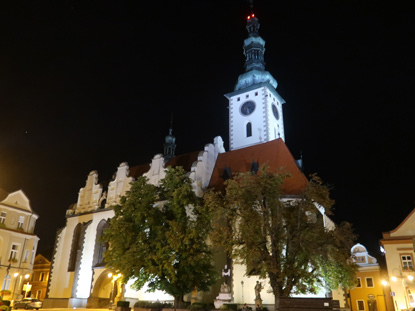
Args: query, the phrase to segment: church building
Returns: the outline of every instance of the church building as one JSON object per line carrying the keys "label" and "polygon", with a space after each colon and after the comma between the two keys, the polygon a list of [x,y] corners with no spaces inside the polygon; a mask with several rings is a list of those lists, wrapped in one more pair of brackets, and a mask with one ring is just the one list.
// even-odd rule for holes
{"label": "church building", "polygon": [[[243,49],[245,57],[245,72],[239,76],[234,90],[225,95],[229,102],[229,151],[225,150],[222,137],[215,137],[211,143],[206,144],[202,150],[181,155],[175,155],[176,142],[171,129],[164,143],[164,154],[156,154],[150,163],[130,167],[127,163],[121,163],[117,169],[113,179],[105,190],[99,183],[97,171],[90,172],[83,187],[79,191],[76,203],[66,211],[66,226],[58,231],[52,260],[50,277],[44,307],[107,307],[112,299],[122,296],[132,302],[139,300],[165,301],[174,299],[162,292],[146,293],[144,288],[138,292],[129,288],[128,284],[122,286],[114,272],[104,266],[103,255],[107,246],[100,239],[104,231],[109,225],[109,221],[114,215],[113,207],[130,188],[130,183],[140,176],[145,175],[151,184],[157,184],[165,177],[165,168],[180,166],[184,168],[192,182],[195,193],[200,196],[208,188],[221,189],[225,180],[232,177],[235,173],[257,170],[261,164],[267,164],[273,172],[289,172],[291,176],[286,178],[283,188],[288,200],[302,191],[308,182],[285,144],[283,112],[284,99],[277,92],[277,81],[265,68],[264,56],[265,42],[259,35],[259,20],[253,13],[247,20],[248,37],[244,40]],[[245,267],[230,264],[230,274],[231,302],[239,304],[247,303],[253,304],[255,300],[254,286],[259,279],[255,276],[245,276]],[[274,296],[264,287],[262,298],[264,306],[274,305]],[[219,286],[215,286],[211,292],[202,297],[196,297],[202,300],[212,302],[219,293]],[[228,263],[225,257],[215,262],[219,273]],[[326,227],[333,227],[331,220],[320,210]]]}

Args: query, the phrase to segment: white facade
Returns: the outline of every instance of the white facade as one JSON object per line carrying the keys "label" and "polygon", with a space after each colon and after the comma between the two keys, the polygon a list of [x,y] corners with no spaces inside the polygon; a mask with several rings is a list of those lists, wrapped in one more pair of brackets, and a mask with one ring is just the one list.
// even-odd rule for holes
{"label": "white facade", "polygon": [[229,122],[230,150],[246,147],[280,138],[285,139],[283,116],[283,111],[282,106],[285,101],[281,97],[269,83],[262,83],[252,87],[237,91],[227,95],[229,102]]}
{"label": "white facade", "polygon": [[[98,173],[94,170],[88,175],[85,186],[79,190],[77,203],[70,207],[66,213],[67,220],[65,227],[58,232],[51,268],[47,298],[44,302],[44,307],[108,307],[112,292],[116,301],[123,295],[125,299],[133,301],[139,300],[173,300],[173,297],[161,292],[151,293],[146,293],[145,288],[139,291],[132,290],[128,284],[121,288],[121,284],[113,277],[108,277],[110,270],[106,268],[102,260],[102,253],[105,247],[99,240],[102,231],[114,215],[112,206],[118,203],[120,199],[130,188],[130,183],[134,180],[129,175],[129,167],[127,163],[121,163],[116,172],[114,180],[110,182],[106,192],[98,182]],[[218,154],[224,152],[223,143],[221,137],[216,137],[213,144],[207,144],[197,157],[188,175],[193,182],[193,187],[196,193],[201,193],[208,185]],[[165,169],[164,157],[160,154],[156,154],[151,162],[150,169],[144,174],[152,184],[158,184],[165,176]]]}
{"label": "white facade", "polygon": [[391,231],[383,233],[383,238],[380,242],[384,250],[389,280],[387,280],[390,285],[394,305],[396,310],[406,309],[415,307],[415,281],[414,260],[415,220],[415,210],[413,210],[401,224],[395,229]]}
{"label": "white facade", "polygon": [[22,291],[23,283],[28,280],[33,271],[33,265],[39,239],[34,233],[35,226],[38,215],[34,213],[30,205],[30,201],[23,192],[21,190],[8,194],[2,191],[2,197],[0,203],[0,270],[1,290],[8,290],[11,294],[5,295],[4,299],[13,300],[17,298],[21,298],[24,293]]}

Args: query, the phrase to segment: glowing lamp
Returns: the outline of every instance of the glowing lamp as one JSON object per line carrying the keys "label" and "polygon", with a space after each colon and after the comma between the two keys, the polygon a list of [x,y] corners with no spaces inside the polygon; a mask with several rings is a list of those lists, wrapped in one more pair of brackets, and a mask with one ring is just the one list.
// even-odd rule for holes
{"label": "glowing lamp", "polygon": [[409,275],[408,278],[409,281],[413,281],[414,277],[411,275]]}
{"label": "glowing lamp", "polygon": [[383,280],[382,279],[381,283],[384,287],[385,286],[387,285],[387,281]]}
{"label": "glowing lamp", "polygon": [[249,16],[247,17],[248,21],[251,17]]}
{"label": "glowing lamp", "polygon": [[27,279],[30,277],[30,274],[27,274],[24,276],[26,280]]}
{"label": "glowing lamp", "polygon": [[112,273],[108,273],[108,278],[111,278],[113,274]]}
{"label": "glowing lamp", "polygon": [[392,276],[391,279],[392,281],[396,282],[397,281],[397,277],[396,276]]}
{"label": "glowing lamp", "polygon": [[20,274],[16,272],[16,274],[15,272],[13,276],[16,277]]}

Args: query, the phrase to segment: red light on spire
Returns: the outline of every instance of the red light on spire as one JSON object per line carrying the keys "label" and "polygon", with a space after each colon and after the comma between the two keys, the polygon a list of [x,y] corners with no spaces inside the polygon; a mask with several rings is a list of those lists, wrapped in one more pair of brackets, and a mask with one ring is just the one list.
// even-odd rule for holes
{"label": "red light on spire", "polygon": [[253,14],[250,16],[253,18],[256,16]]}
{"label": "red light on spire", "polygon": [[247,17],[248,21],[251,17],[249,16]]}

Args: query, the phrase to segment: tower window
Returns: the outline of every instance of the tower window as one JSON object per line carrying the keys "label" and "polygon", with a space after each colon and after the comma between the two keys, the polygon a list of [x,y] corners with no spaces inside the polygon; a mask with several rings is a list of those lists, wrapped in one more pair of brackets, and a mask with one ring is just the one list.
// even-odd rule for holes
{"label": "tower window", "polygon": [[249,94],[248,95],[247,93],[246,98],[249,98]]}
{"label": "tower window", "polygon": [[247,137],[251,137],[252,135],[252,125],[249,121],[246,126],[246,135]]}
{"label": "tower window", "polygon": [[5,223],[6,216],[6,212],[2,212],[4,211],[0,212],[0,223]]}
{"label": "tower window", "polygon": [[255,96],[258,96],[258,92],[255,92]]}
{"label": "tower window", "polygon": [[239,98],[238,96],[237,101],[240,101],[240,97]]}

